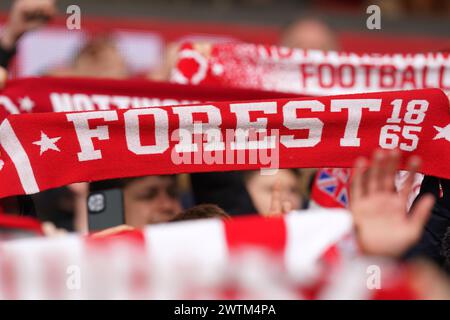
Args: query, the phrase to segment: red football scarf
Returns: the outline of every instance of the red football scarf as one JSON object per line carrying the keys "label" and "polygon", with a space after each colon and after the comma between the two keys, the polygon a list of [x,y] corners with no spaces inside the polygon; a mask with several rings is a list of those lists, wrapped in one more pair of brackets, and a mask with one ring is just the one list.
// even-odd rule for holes
{"label": "red football scarf", "polygon": [[123,110],[112,110],[71,113],[49,113],[9,116],[0,126],[1,161],[0,180],[0,197],[21,194],[29,194],[75,182],[147,175],[268,168],[351,167],[357,156],[370,156],[375,148],[400,149],[404,154],[404,159],[414,154],[423,158],[422,173],[450,179],[450,123],[448,98],[440,89],[423,90],[295,99],[276,99],[263,101],[208,103],[200,105],[171,106]]}
{"label": "red football scarf", "polygon": [[382,91],[406,89],[439,88],[450,92],[450,54],[438,52],[414,54],[360,54],[344,52],[293,49],[282,47],[248,44],[226,43],[228,44],[215,44],[209,47],[202,46],[202,52],[193,49],[195,45],[185,44],[178,53],[178,61],[172,73],[172,81],[185,84],[212,84],[230,87],[250,88],[299,93],[311,95],[325,95],[347,93]]}
{"label": "red football scarf", "polygon": [[[352,236],[352,217],[343,210],[318,210],[287,214],[281,217],[267,218],[255,216],[237,217],[227,221],[212,219],[154,225],[146,228],[103,238],[88,238],[72,236],[59,237],[51,239],[23,239],[19,241],[0,242],[0,299],[194,299],[198,298],[231,299],[291,298],[300,299],[405,299],[418,298],[408,283],[407,270],[393,266],[385,260],[357,258]],[[381,270],[380,289],[374,290],[367,286],[367,269],[375,264]],[[249,269],[258,281],[248,281]]]}
{"label": "red football scarf", "polygon": [[295,95],[247,89],[219,88],[203,86],[182,85],[144,80],[121,80],[78,78],[71,79],[61,78],[29,78],[27,79],[13,80],[8,82],[6,88],[0,92],[0,121],[8,114],[43,112],[62,112],[137,108],[170,105],[188,104],[209,101],[225,101],[293,97]]}

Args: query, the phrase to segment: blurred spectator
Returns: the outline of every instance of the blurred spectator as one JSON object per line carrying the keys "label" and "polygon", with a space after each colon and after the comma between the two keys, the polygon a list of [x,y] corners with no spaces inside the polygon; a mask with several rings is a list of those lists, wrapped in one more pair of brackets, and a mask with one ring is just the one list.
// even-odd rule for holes
{"label": "blurred spectator", "polygon": [[106,35],[100,35],[94,37],[85,44],[76,56],[70,67],[66,68],[53,70],[48,74],[51,76],[74,77],[112,78],[117,79],[123,79],[129,77],[129,71],[124,58],[121,54],[116,45],[113,38]]}
{"label": "blurred spectator", "polygon": [[317,19],[310,18],[306,19],[297,20],[286,28],[282,33],[280,41],[280,45],[292,48],[310,49],[329,50],[338,50],[339,48],[335,34],[327,24]]}
{"label": "blurred spectator", "polygon": [[[291,211],[300,209],[302,206],[301,204],[304,198],[299,189],[299,182],[300,174],[298,170],[294,169],[279,169],[275,175],[263,175],[258,171],[248,171],[244,173],[244,182],[247,190],[251,198],[252,202],[258,213],[265,215],[268,214],[275,214],[286,213]],[[274,197],[278,198],[282,206],[273,206]]]}
{"label": "blurred spectator", "polygon": [[27,32],[35,29],[45,24],[55,16],[56,12],[55,0],[15,0],[9,13],[7,22],[2,31],[0,39],[0,66],[6,68],[16,51],[16,45],[20,38]]}
{"label": "blurred spectator", "polygon": [[122,189],[123,194],[125,221],[126,225],[137,228],[146,226],[144,225],[170,221],[182,210],[176,178],[174,175],[166,176],[151,176],[111,180],[104,181],[93,183],[91,187],[97,190],[116,188]]}

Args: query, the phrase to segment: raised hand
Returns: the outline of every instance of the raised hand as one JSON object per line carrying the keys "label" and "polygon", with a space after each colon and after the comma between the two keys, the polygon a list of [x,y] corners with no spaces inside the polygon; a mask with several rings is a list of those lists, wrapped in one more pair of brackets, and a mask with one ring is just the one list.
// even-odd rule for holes
{"label": "raised hand", "polygon": [[420,159],[412,157],[408,163],[410,174],[403,189],[398,193],[395,189],[395,174],[401,157],[397,151],[387,152],[379,150],[374,155],[372,162],[366,172],[369,160],[361,158],[356,161],[352,187],[350,206],[354,219],[358,242],[362,251],[367,254],[398,257],[419,240],[434,203],[434,197],[427,194],[419,199],[408,213],[407,208],[408,196],[412,188],[414,175],[420,164]]}
{"label": "raised hand", "polygon": [[271,196],[271,200],[270,211],[267,213],[263,214],[263,216],[278,216],[289,212],[292,211],[292,203],[289,201],[283,201],[282,198],[281,182],[279,179],[274,183]]}
{"label": "raised hand", "polygon": [[56,11],[55,0],[15,0],[11,8],[6,25],[5,25],[0,41],[3,48],[8,49],[14,48],[19,38],[25,33],[45,24],[56,15]]}

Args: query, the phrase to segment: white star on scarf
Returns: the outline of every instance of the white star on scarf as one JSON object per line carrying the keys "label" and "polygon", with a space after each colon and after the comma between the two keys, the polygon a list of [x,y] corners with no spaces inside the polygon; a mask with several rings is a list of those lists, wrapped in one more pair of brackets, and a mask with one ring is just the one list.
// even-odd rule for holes
{"label": "white star on scarf", "polygon": [[212,70],[214,74],[214,75],[219,76],[223,74],[224,70],[224,69],[223,65],[217,63],[213,65]]}
{"label": "white star on scarf", "polygon": [[450,142],[450,125],[449,123],[446,127],[442,127],[434,126],[435,130],[438,131],[438,132],[434,138],[433,139],[433,140],[440,139],[445,139]]}
{"label": "white star on scarf", "polygon": [[40,140],[33,142],[33,144],[40,146],[40,155],[41,155],[48,150],[52,150],[60,152],[60,150],[57,145],[56,147],[56,142],[62,138],[60,137],[49,138],[42,130],[41,132],[41,136]]}
{"label": "white star on scarf", "polygon": [[2,160],[0,160],[0,172],[3,168],[4,166],[4,161]]}
{"label": "white star on scarf", "polygon": [[34,102],[27,96],[19,100],[20,106],[20,107],[23,111],[30,112],[31,112],[34,107]]}

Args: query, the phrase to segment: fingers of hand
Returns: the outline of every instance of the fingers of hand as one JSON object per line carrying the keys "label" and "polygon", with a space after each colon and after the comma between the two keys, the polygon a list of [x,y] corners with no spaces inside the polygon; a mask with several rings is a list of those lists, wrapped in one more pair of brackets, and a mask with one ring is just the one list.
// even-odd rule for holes
{"label": "fingers of hand", "polygon": [[282,209],[281,190],[281,182],[278,178],[274,184],[272,192],[270,210],[269,215],[274,215],[282,213]]}
{"label": "fingers of hand", "polygon": [[396,150],[394,150],[388,154],[386,164],[385,173],[383,181],[383,187],[385,191],[394,192],[395,192],[396,188],[395,187],[395,183],[396,173],[399,165],[400,157],[400,153]]}
{"label": "fingers of hand", "polygon": [[369,172],[368,181],[368,193],[373,193],[382,190],[383,182],[384,163],[386,160],[384,152],[381,150],[377,150],[374,154],[372,160],[372,164]]}
{"label": "fingers of hand", "polygon": [[286,200],[282,202],[282,209],[283,213],[288,213],[292,211],[293,210],[293,206],[291,201]]}
{"label": "fingers of hand", "polygon": [[409,159],[407,166],[409,173],[409,174],[405,182],[403,187],[400,191],[400,195],[404,201],[408,201],[407,200],[412,190],[415,178],[415,174],[416,174],[421,162],[419,157],[414,156]]}
{"label": "fingers of hand", "polygon": [[433,206],[435,202],[434,196],[430,194],[426,194],[419,199],[412,209],[411,214],[410,222],[413,229],[420,234],[428,220],[432,211]]}
{"label": "fingers of hand", "polygon": [[120,225],[115,227],[114,227],[103,230],[93,234],[92,235],[93,238],[100,238],[113,235],[116,234],[127,231],[131,231],[135,229],[134,228],[130,226],[126,225]]}
{"label": "fingers of hand", "polygon": [[365,168],[367,167],[368,163],[367,159],[362,157],[359,157],[355,162],[354,166],[354,170],[352,180],[352,200],[354,201],[358,200],[362,197],[367,193],[367,181],[364,177]]}

